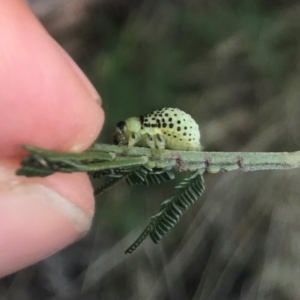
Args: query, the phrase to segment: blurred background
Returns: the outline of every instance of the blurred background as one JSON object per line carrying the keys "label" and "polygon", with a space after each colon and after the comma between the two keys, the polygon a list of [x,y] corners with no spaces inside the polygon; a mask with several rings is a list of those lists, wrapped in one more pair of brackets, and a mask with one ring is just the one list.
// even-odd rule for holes
{"label": "blurred background", "polygon": [[[300,71],[299,66],[300,44],[300,2],[295,0],[48,0],[28,0],[29,5],[50,33],[82,68],[101,94],[106,115],[106,123],[99,141],[111,144],[113,127],[119,121],[130,116],[137,116],[162,107],[177,107],[191,114],[201,127],[201,141],[207,151],[294,151],[300,149]],[[130,256],[123,253],[149,222],[149,218],[159,210],[160,203],[172,194],[174,185],[183,177],[181,173],[175,181],[158,186],[129,188],[124,182],[97,199],[97,209],[92,228],[84,239],[39,263],[5,278],[0,281],[0,299],[34,300],[38,299],[74,299],[183,300],[252,300],[256,299],[281,300],[300,299],[300,197],[299,170],[244,173],[240,171],[206,176],[206,192],[185,214],[177,226],[156,246],[148,239]]]}

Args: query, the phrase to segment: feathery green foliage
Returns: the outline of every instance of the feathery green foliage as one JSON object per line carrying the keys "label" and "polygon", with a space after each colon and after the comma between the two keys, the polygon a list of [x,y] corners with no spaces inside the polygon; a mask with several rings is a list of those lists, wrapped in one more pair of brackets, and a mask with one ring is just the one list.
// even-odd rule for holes
{"label": "feathery green foliage", "polygon": [[174,179],[175,178],[174,173],[169,170],[159,169],[151,169],[147,167],[143,166],[134,171],[127,176],[126,181],[130,186],[137,185],[143,185],[158,184],[166,182]]}
{"label": "feathery green foliage", "polygon": [[[178,222],[182,214],[182,209],[186,209],[197,200],[204,190],[203,170],[197,170],[191,176],[184,179],[179,185],[175,187],[176,190],[175,195],[164,201],[159,212],[151,218],[151,222],[133,244],[127,249],[125,253],[132,253],[149,235],[153,242],[157,244]],[[91,173],[91,175],[95,178],[107,177],[107,179],[101,187],[95,191],[96,195],[102,194],[120,181],[125,179],[130,186],[137,185],[147,185],[154,183],[159,184],[174,179],[175,177],[173,171],[156,168],[152,169],[146,166],[142,166],[137,168],[123,168],[112,170],[103,170]]]}
{"label": "feathery green foliage", "polygon": [[182,214],[181,209],[186,209],[197,200],[198,197],[201,196],[204,190],[204,186],[203,171],[198,170],[194,174],[189,177],[184,179],[179,185],[175,187],[177,190],[174,196],[170,198],[163,202],[161,206],[161,210],[155,215],[151,219],[150,223],[134,243],[127,249],[125,253],[132,253],[147,237],[149,235],[153,242],[157,243],[176,225],[180,218]]}
{"label": "feathery green foliage", "polygon": [[111,169],[92,172],[88,173],[95,179],[99,179],[103,177],[106,179],[103,185],[94,192],[95,196],[102,194],[111,188],[116,184],[125,179],[129,186],[138,185],[143,185],[158,184],[172,180],[175,178],[174,173],[169,170],[160,169],[156,168],[152,169],[148,167],[144,166],[136,168],[122,168],[113,170]]}

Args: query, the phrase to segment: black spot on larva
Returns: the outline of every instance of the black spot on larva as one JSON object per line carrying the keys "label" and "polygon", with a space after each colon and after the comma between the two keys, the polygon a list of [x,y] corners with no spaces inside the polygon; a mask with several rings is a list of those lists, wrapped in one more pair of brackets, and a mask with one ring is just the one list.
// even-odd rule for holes
{"label": "black spot on larva", "polygon": [[141,129],[144,129],[144,126],[141,126]]}
{"label": "black spot on larva", "polygon": [[182,141],[182,139],[179,140]]}
{"label": "black spot on larva", "polygon": [[162,128],[164,128],[168,127],[167,126],[166,122],[165,124],[164,122],[162,126],[164,127]]}
{"label": "black spot on larva", "polygon": [[165,117],[168,117],[168,113],[167,114],[166,112]]}
{"label": "black spot on larva", "polygon": [[188,135],[191,136],[191,134]]}
{"label": "black spot on larva", "polygon": [[186,121],[186,119],[183,119],[183,121]]}
{"label": "black spot on larva", "polygon": [[177,131],[181,131],[181,128],[179,127],[177,127]]}
{"label": "black spot on larva", "polygon": [[192,126],[190,126],[190,129],[192,129]]}
{"label": "black spot on larva", "polygon": [[168,134],[168,136],[171,136],[171,134]]}
{"label": "black spot on larva", "polygon": [[157,139],[161,142],[163,142],[163,137],[161,135],[157,134]]}
{"label": "black spot on larva", "polygon": [[152,120],[155,120],[155,117],[152,117]]}
{"label": "black spot on larva", "polygon": [[149,134],[147,135],[149,140],[152,141],[153,141],[153,137]]}
{"label": "black spot on larva", "polygon": [[191,141],[191,139],[188,139],[188,141]]}
{"label": "black spot on larva", "polygon": [[174,114],[174,116],[177,116],[177,114]]}
{"label": "black spot on larva", "polygon": [[183,133],[183,136],[186,136],[186,133]]}
{"label": "black spot on larva", "polygon": [[184,129],[186,130],[187,128],[185,125]]}
{"label": "black spot on larva", "polygon": [[160,127],[161,129],[161,124],[160,123],[157,125],[159,129]]}
{"label": "black spot on larva", "polygon": [[157,124],[151,124],[151,127],[157,127]]}
{"label": "black spot on larva", "polygon": [[171,122],[172,120],[172,118],[169,118],[168,121]]}
{"label": "black spot on larva", "polygon": [[160,117],[164,116],[160,113],[159,116]]}
{"label": "black spot on larva", "polygon": [[150,127],[150,124],[146,123],[145,124],[144,123],[145,127]]}
{"label": "black spot on larva", "polygon": [[177,136],[175,135],[172,137],[177,138]]}
{"label": "black spot on larva", "polygon": [[174,126],[171,122],[169,125],[169,128],[173,128]]}
{"label": "black spot on larva", "polygon": [[163,118],[162,117],[162,122],[165,123],[165,119]]}
{"label": "black spot on larva", "polygon": [[180,119],[178,122],[177,120],[177,124],[180,124],[181,123]]}

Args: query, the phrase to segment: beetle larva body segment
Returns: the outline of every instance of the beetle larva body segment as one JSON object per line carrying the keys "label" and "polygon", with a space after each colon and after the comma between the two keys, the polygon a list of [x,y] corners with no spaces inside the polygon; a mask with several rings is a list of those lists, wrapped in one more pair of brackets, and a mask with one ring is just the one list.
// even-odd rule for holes
{"label": "beetle larva body segment", "polygon": [[118,123],[115,130],[114,139],[115,144],[122,145],[148,147],[152,149],[188,150],[193,151],[201,150],[199,126],[191,116],[178,108],[165,108],[158,110],[156,110],[144,116],[128,118],[127,120]]}

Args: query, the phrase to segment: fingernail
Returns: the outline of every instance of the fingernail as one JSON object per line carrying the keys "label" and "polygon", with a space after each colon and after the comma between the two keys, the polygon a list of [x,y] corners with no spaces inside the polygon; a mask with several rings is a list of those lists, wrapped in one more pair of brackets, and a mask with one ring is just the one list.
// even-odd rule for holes
{"label": "fingernail", "polygon": [[91,223],[92,218],[92,214],[90,214],[84,211],[79,207],[72,202],[65,198],[61,196],[58,192],[40,184],[31,184],[27,186],[27,190],[32,190],[33,192],[45,197],[43,199],[49,203],[55,211],[56,210],[69,219],[71,223],[72,223],[79,233],[84,234],[89,230]]}
{"label": "fingernail", "polygon": [[62,53],[65,57],[67,61],[68,61],[70,65],[75,71],[78,75],[89,91],[93,99],[101,105],[102,105],[102,101],[100,96],[95,88],[84,73],[79,67],[65,51],[64,49],[59,46]]}
{"label": "fingernail", "polygon": [[37,183],[20,184],[16,179],[0,187],[1,196],[0,201],[0,243],[1,247],[0,256],[0,277],[9,274],[45,258],[75,241],[89,229],[91,224],[92,214],[84,211],[74,204],[63,197],[55,191],[41,184]]}
{"label": "fingernail", "polygon": [[[13,181],[7,191],[8,193],[9,199],[13,199],[11,203],[15,202],[17,205],[26,206],[24,213],[28,215],[36,216],[39,220],[43,214],[45,219],[54,220],[52,219],[62,220],[62,223],[66,223],[60,217],[64,217],[72,224],[79,235],[84,235],[90,228],[92,217],[92,212],[83,211],[80,207],[62,196],[56,191],[39,183],[18,184],[17,181]],[[4,195],[2,190],[2,192],[2,198]]]}

